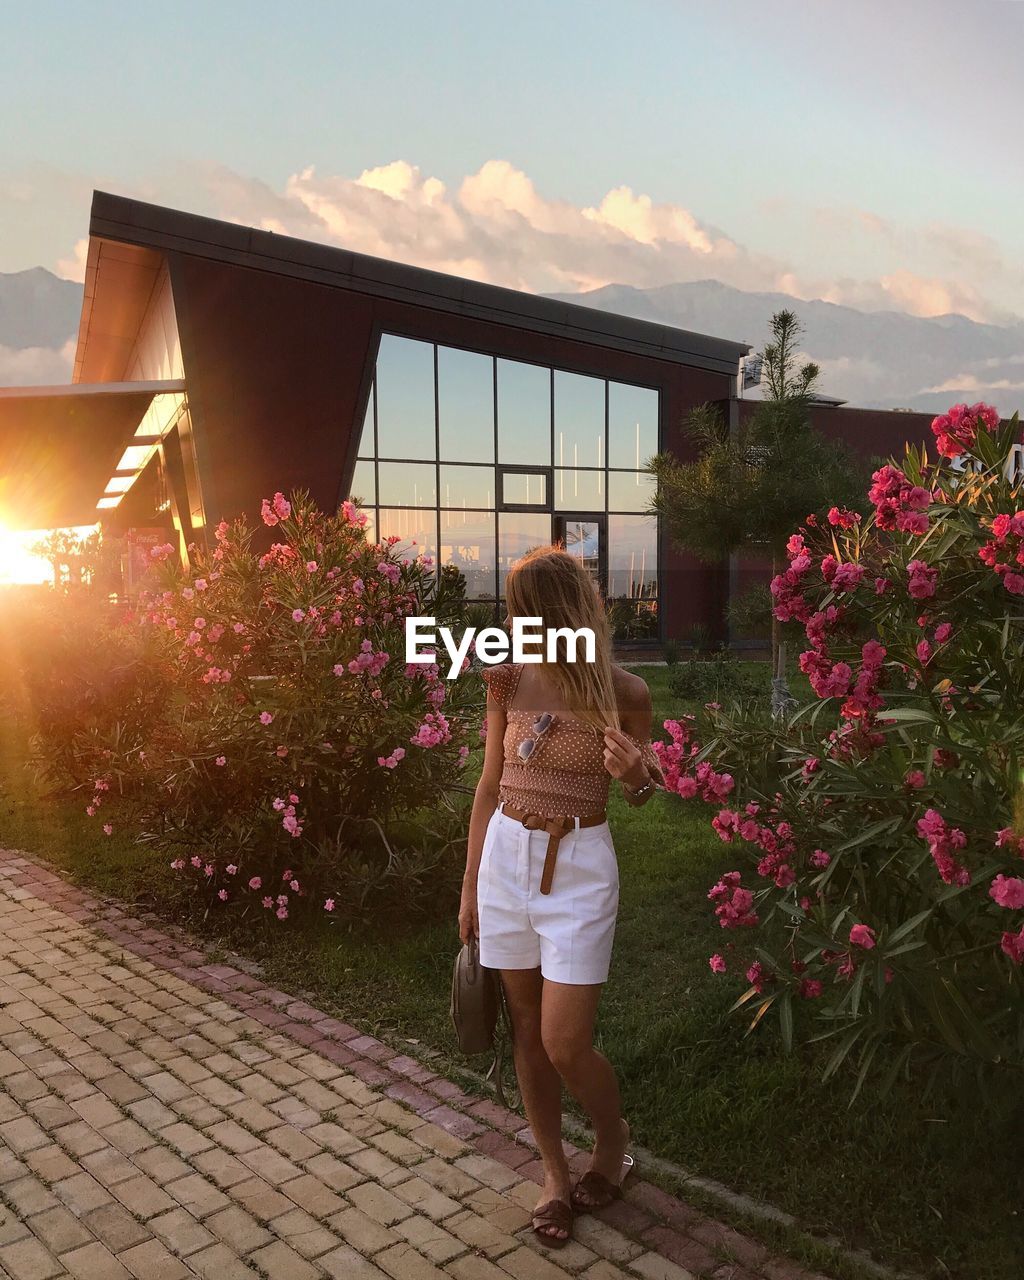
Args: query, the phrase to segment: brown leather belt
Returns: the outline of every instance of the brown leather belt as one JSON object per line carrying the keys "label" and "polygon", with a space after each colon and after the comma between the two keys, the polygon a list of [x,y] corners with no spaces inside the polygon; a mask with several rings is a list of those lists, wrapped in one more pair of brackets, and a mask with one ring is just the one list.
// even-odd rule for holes
{"label": "brown leather belt", "polygon": [[581,829],[589,828],[603,824],[607,819],[606,812],[577,819],[573,817],[561,815],[554,817],[518,810],[506,804],[502,810],[503,814],[522,824],[527,830],[543,830],[548,832],[549,838],[542,873],[540,888],[541,894],[550,894],[558,848],[561,839],[576,829],[577,825]]}

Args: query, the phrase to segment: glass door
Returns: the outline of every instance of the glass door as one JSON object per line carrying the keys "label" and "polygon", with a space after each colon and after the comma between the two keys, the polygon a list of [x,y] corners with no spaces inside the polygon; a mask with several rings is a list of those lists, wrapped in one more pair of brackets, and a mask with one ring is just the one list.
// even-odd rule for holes
{"label": "glass door", "polygon": [[606,554],[606,529],[605,516],[590,514],[559,514],[554,517],[555,539],[563,544],[567,552],[580,560],[600,589],[604,591],[607,571]]}

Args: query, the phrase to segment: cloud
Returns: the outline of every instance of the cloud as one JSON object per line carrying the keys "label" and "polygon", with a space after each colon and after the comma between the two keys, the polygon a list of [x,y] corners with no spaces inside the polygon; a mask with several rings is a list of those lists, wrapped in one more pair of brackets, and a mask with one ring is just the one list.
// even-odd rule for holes
{"label": "cloud", "polygon": [[76,344],[72,338],[59,349],[36,347],[17,349],[0,345],[0,386],[64,385],[70,382]]}
{"label": "cloud", "polygon": [[54,269],[56,274],[65,279],[79,283],[84,283],[89,241],[87,237],[78,240],[69,256],[58,260]]}
{"label": "cloud", "polygon": [[337,244],[353,250],[531,292],[583,292],[614,283],[643,288],[709,278],[747,290],[784,292],[802,300],[821,299],[862,310],[897,310],[924,317],[956,312],[975,320],[1001,323],[1012,317],[989,296],[1017,270],[1006,263],[995,242],[982,234],[943,225],[906,229],[865,209],[812,209],[808,215],[837,239],[858,235],[875,246],[875,257],[889,262],[874,278],[814,275],[789,262],[747,248],[682,205],[661,202],[624,184],[609,190],[594,205],[579,205],[542,194],[527,173],[505,160],[492,158],[453,187],[401,158],[350,177],[305,168],[290,176],[280,191],[222,168],[207,170],[206,184],[222,217],[286,234]]}

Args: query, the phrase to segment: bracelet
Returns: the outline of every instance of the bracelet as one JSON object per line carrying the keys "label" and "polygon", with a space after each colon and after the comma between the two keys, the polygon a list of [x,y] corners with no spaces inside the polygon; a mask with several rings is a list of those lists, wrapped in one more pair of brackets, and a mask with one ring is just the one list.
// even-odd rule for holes
{"label": "bracelet", "polygon": [[644,797],[654,789],[655,785],[654,779],[648,776],[644,784],[638,788],[632,788],[623,782],[623,788],[627,795],[635,799]]}

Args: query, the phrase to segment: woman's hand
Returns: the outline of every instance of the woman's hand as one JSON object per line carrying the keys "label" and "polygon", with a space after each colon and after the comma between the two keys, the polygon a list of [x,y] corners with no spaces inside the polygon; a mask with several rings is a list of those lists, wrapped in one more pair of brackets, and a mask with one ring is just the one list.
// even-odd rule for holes
{"label": "woman's hand", "polygon": [[619,730],[607,725],[604,732],[604,764],[606,769],[612,776],[634,790],[644,786],[648,779],[647,772],[642,761],[641,752],[632,740]]}
{"label": "woman's hand", "polygon": [[477,903],[477,894],[475,888],[464,885],[458,918],[460,939],[464,944],[469,942],[471,935],[479,939],[479,927]]}

